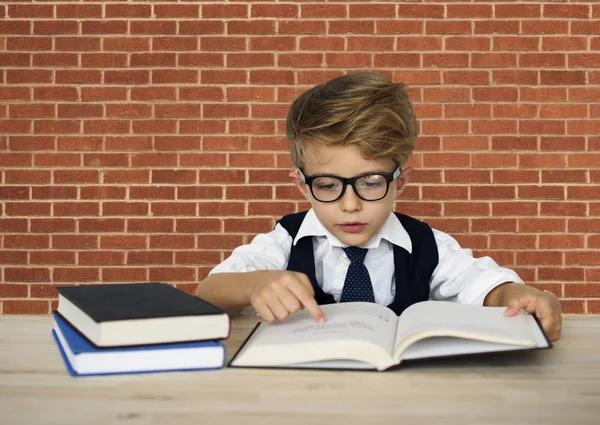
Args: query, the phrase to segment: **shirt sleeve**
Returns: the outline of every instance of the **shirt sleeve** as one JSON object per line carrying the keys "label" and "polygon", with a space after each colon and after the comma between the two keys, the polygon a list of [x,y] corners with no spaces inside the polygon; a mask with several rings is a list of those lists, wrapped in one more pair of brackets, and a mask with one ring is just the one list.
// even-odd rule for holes
{"label": "shirt sleeve", "polygon": [[437,245],[439,256],[439,262],[432,275],[430,282],[430,290],[431,298],[435,300],[452,301],[466,304],[483,305],[485,297],[492,289],[501,284],[507,282],[523,283],[522,279],[513,270],[499,266],[491,257],[473,258],[471,250],[462,248],[456,240],[445,233],[432,228]]}
{"label": "shirt sleeve", "polygon": [[240,246],[234,249],[231,256],[211,270],[209,274],[228,272],[245,272],[261,270],[285,270],[287,266],[291,249],[292,239],[288,232],[281,226],[278,223],[271,232],[257,235],[253,239],[250,244]]}

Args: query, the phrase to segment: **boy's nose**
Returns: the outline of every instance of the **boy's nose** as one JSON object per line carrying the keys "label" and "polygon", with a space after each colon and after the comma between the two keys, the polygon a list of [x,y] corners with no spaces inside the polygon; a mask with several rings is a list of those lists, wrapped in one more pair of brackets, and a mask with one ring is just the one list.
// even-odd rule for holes
{"label": "boy's nose", "polygon": [[352,212],[360,209],[361,205],[361,200],[356,194],[353,189],[351,185],[347,185],[346,189],[344,194],[340,200],[340,206],[343,211]]}

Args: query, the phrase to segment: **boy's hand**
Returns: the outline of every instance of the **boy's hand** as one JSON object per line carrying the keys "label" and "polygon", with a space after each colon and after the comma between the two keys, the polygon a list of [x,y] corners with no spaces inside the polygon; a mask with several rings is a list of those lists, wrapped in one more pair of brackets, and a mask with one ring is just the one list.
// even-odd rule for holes
{"label": "boy's hand", "polygon": [[559,339],[562,325],[561,308],[558,297],[549,291],[541,291],[529,286],[521,284],[509,283],[500,285],[496,288],[486,297],[486,302],[491,295],[490,302],[485,305],[503,305],[508,307],[504,316],[514,316],[522,309],[530,313],[535,314],[540,321],[549,339],[553,341]]}
{"label": "boy's hand", "polygon": [[309,279],[305,274],[291,271],[264,271],[255,273],[261,273],[261,278],[254,284],[249,286],[249,300],[256,311],[268,322],[272,322],[285,319],[292,313],[302,309],[306,308],[314,319],[320,323],[325,322],[325,316],[314,298],[314,291]]}

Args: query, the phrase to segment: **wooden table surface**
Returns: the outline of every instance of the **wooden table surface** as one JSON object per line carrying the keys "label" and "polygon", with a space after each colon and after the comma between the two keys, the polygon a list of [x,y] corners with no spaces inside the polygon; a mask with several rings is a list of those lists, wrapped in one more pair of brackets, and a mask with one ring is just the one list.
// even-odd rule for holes
{"label": "wooden table surface", "polygon": [[[423,424],[561,424],[600,424],[600,317],[565,317],[562,339],[550,350],[496,354],[465,358],[442,359],[407,363],[397,370],[385,372],[231,369],[204,371],[75,378],[68,375],[51,335],[52,317],[10,317],[0,317],[0,425],[83,424],[149,424],[166,425],[189,424],[278,424]],[[226,341],[227,359],[231,357],[257,321],[256,317],[233,317],[232,336]]]}

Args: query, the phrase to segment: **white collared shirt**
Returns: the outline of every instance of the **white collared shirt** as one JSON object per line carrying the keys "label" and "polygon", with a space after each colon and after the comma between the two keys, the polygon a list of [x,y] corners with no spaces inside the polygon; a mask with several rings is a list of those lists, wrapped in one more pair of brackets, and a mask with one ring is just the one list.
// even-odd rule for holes
{"label": "white collared shirt", "polygon": [[[230,257],[214,268],[210,273],[233,272],[243,272],[261,270],[286,270],[292,244],[306,236],[314,237],[313,241],[316,278],[324,292],[332,294],[337,303],[340,300],[347,270],[350,262],[342,248],[347,247],[324,228],[311,208],[306,215],[294,240],[279,223],[271,232],[257,235],[250,244],[237,247]],[[513,270],[501,267],[490,257],[474,258],[470,250],[461,248],[457,241],[446,233],[432,229],[438,249],[439,261],[430,279],[430,299],[452,301],[467,304],[483,305],[483,301],[488,292],[500,284],[506,282],[524,283]],[[409,235],[395,215],[391,213],[381,229],[365,244],[360,247],[369,249],[364,261],[372,282],[375,300],[377,304],[388,305],[395,300],[395,271],[393,245],[397,245],[412,253],[412,243]]]}

